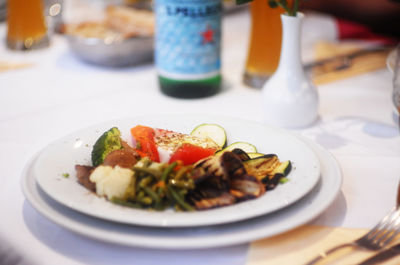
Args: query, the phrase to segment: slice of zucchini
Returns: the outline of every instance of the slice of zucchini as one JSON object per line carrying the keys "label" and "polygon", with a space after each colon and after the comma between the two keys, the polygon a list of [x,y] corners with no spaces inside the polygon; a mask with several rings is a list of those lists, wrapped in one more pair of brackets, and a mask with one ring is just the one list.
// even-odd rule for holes
{"label": "slice of zucchini", "polygon": [[248,160],[243,163],[248,174],[253,176],[255,177],[264,183],[268,182],[269,177],[275,169],[280,163],[278,157],[274,154],[268,154],[263,156],[255,158]]}
{"label": "slice of zucchini", "polygon": [[288,160],[283,162],[282,162],[273,170],[272,174],[282,174],[283,176],[287,176],[290,172],[292,168],[291,162]]}
{"label": "slice of zucchini", "polygon": [[288,161],[281,162],[271,173],[265,180],[264,182],[266,189],[267,190],[271,190],[275,188],[281,181],[284,178],[290,173],[292,166],[291,167],[291,163],[288,159]]}
{"label": "slice of zucchini", "polygon": [[264,154],[255,152],[253,153],[249,153],[247,154],[249,157],[251,159],[259,157],[266,155]]}
{"label": "slice of zucchini", "polygon": [[217,124],[201,124],[194,128],[190,135],[197,137],[203,138],[207,137],[213,140],[216,144],[222,148],[226,145],[227,138],[226,133],[224,128]]}
{"label": "slice of zucchini", "polygon": [[232,150],[232,153],[236,154],[237,155],[238,155],[241,160],[242,161],[246,161],[251,159],[247,153],[241,149],[236,148]]}
{"label": "slice of zucchini", "polygon": [[240,149],[247,153],[256,153],[257,151],[256,147],[253,145],[249,143],[245,142],[236,142],[231,144],[222,150],[222,152],[227,151],[231,151],[235,149]]}

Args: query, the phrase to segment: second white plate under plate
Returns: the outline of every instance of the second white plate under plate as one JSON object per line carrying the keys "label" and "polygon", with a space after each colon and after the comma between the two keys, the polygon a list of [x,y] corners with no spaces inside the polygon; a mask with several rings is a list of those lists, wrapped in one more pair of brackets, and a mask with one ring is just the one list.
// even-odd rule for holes
{"label": "second white plate under plate", "polygon": [[56,202],[46,195],[37,184],[31,170],[32,164],[26,166],[22,177],[22,189],[27,199],[34,208],[44,216],[55,223],[71,231],[94,239],[112,243],[149,248],[180,249],[207,248],[239,244],[279,234],[309,222],[320,214],[332,203],[339,193],[342,182],[342,177],[339,165],[329,152],[312,142],[304,139],[317,155],[321,164],[321,178],[311,192],[297,202],[285,208],[270,214],[239,222],[203,227],[177,228],[167,228],[147,227],[121,224],[94,218],[70,209]]}

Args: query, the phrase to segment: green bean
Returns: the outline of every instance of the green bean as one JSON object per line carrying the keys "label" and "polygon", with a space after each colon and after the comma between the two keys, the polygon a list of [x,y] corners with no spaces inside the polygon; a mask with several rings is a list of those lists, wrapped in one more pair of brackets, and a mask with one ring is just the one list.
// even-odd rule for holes
{"label": "green bean", "polygon": [[160,211],[164,210],[171,205],[168,204],[166,203],[161,203],[160,206],[160,208],[155,210],[160,210]]}
{"label": "green bean", "polygon": [[185,202],[183,198],[171,187],[173,186],[168,185],[168,190],[170,191],[171,195],[175,202],[185,210],[189,211],[193,211],[195,209],[192,206]]}
{"label": "green bean", "polygon": [[192,180],[190,179],[181,179],[183,180],[170,179],[169,184],[174,186],[175,187],[187,189],[192,189],[194,188],[194,184]]}
{"label": "green bean", "polygon": [[148,196],[146,196],[142,198],[141,197],[140,202],[147,206],[151,205],[153,202],[152,198]]}
{"label": "green bean", "polygon": [[135,203],[125,200],[118,198],[114,197],[111,199],[111,203],[112,202],[119,205],[135,208],[142,208],[140,204]]}
{"label": "green bean", "polygon": [[192,182],[188,181],[180,180],[182,181],[175,181],[170,184],[174,185],[176,187],[184,189],[190,189],[194,188],[194,186]]}
{"label": "green bean", "polygon": [[188,190],[186,189],[181,189],[179,190],[178,191],[179,195],[184,198],[188,192]]}
{"label": "green bean", "polygon": [[124,194],[123,199],[127,200],[128,199],[135,200],[136,196],[136,191],[132,188],[134,187],[129,186],[126,190]]}
{"label": "green bean", "polygon": [[183,168],[179,169],[174,178],[176,180],[178,180],[184,176],[184,174],[188,171],[188,167],[181,167]]}
{"label": "green bean", "polygon": [[165,188],[163,187],[158,187],[157,186],[156,191],[158,195],[158,196],[163,197],[164,197],[165,192]]}
{"label": "green bean", "polygon": [[177,164],[177,162],[176,161],[172,163],[163,171],[161,179],[162,181],[166,181],[168,176],[176,166]]}
{"label": "green bean", "polygon": [[133,178],[126,191],[123,198],[113,198],[112,202],[129,207],[140,208],[144,208],[157,210],[161,210],[172,206],[179,211],[192,211],[196,209],[185,200],[185,197],[189,190],[194,189],[194,183],[190,176],[190,172],[191,166],[187,166],[181,167],[175,174],[174,170],[178,163],[174,162],[170,164],[159,164],[155,167],[151,166],[152,163],[149,159],[145,158],[141,160],[142,164],[131,168],[135,173]]}
{"label": "green bean", "polygon": [[162,205],[162,200],[160,196],[158,194],[148,187],[143,187],[144,191],[151,197],[154,202],[154,209],[159,210],[165,209],[165,206]]}
{"label": "green bean", "polygon": [[154,179],[150,176],[148,176],[140,180],[139,185],[140,188],[147,187],[153,180]]}
{"label": "green bean", "polygon": [[135,200],[136,194],[136,176],[134,175],[124,195],[124,199],[126,200],[128,199]]}
{"label": "green bean", "polygon": [[147,175],[150,175],[158,179],[161,178],[162,172],[151,168],[138,167],[134,166],[133,169],[133,171],[137,172],[138,174],[143,173]]}
{"label": "green bean", "polygon": [[174,206],[174,210],[178,212],[184,211],[184,209],[182,209],[182,207],[180,205],[176,204]]}
{"label": "green bean", "polygon": [[155,201],[155,203],[160,203],[161,201],[160,197],[151,189],[148,187],[143,187],[143,189],[147,194],[148,195],[152,198],[153,201]]}
{"label": "green bean", "polygon": [[137,200],[141,200],[144,196],[145,198],[145,193],[141,190],[137,192]]}
{"label": "green bean", "polygon": [[143,167],[146,168],[150,166],[152,162],[148,157],[145,157],[140,160],[143,164]]}

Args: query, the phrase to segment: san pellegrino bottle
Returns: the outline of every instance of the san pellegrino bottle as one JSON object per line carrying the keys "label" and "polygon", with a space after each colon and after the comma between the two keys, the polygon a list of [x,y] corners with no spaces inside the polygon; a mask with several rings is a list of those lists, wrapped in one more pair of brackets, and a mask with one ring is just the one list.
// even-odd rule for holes
{"label": "san pellegrino bottle", "polygon": [[221,83],[221,75],[220,70],[221,66],[220,53],[222,4],[221,0],[155,0],[156,25],[155,58],[159,82],[162,92],[171,96],[183,98],[192,98],[208,96],[214,94],[220,89]]}

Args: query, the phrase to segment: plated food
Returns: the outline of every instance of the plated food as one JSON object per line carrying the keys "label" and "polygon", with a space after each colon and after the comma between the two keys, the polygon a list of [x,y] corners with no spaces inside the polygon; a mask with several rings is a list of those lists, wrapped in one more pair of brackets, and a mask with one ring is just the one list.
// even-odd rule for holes
{"label": "plated food", "polygon": [[225,129],[217,124],[200,124],[189,134],[139,125],[131,127],[132,146],[122,139],[120,130],[115,126],[105,132],[96,140],[91,153],[91,165],[75,165],[78,182],[98,195],[106,198],[111,202],[130,207],[160,210],[164,210],[170,207],[180,211],[202,210],[231,205],[244,201],[257,198],[264,195],[267,190],[272,190],[280,183],[284,183],[291,169],[291,164],[289,160],[281,162],[275,154],[260,154],[254,145],[243,142],[237,142],[226,146],[227,140]]}
{"label": "plated food", "polygon": [[[80,213],[105,220],[128,224],[158,227],[184,227],[205,226],[235,222],[268,214],[289,206],[299,200],[312,190],[320,178],[320,163],[314,152],[296,136],[283,130],[261,124],[240,119],[221,116],[205,115],[170,115],[158,115],[137,116],[120,120],[113,120],[94,125],[71,133],[49,144],[42,150],[32,166],[32,173],[41,191],[45,193],[56,203],[60,204]],[[190,134],[192,129],[205,122],[218,124],[226,130],[228,144],[240,142],[251,143],[259,153],[271,153],[276,154],[280,161],[291,160],[293,168],[288,177],[291,180],[282,185],[277,185],[274,190],[254,199],[242,201],[229,206],[197,211],[176,211],[170,207],[162,211],[150,210],[127,207],[112,203],[103,196],[98,196],[77,182],[75,165],[92,165],[91,156],[94,143],[100,138],[103,133],[113,127],[119,128],[122,137],[131,147],[135,146],[131,132],[131,128],[137,124],[144,124],[152,128],[167,128],[172,131]]]}

